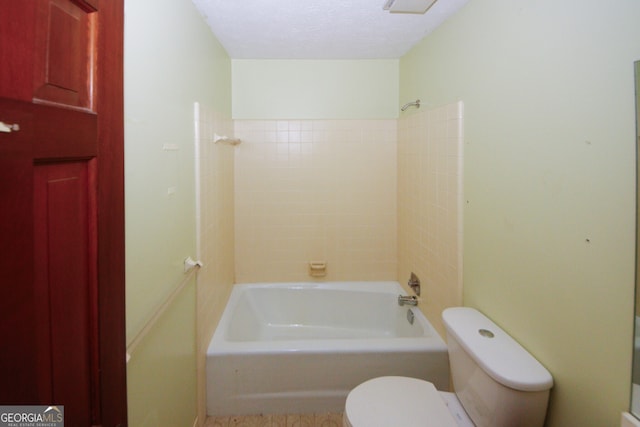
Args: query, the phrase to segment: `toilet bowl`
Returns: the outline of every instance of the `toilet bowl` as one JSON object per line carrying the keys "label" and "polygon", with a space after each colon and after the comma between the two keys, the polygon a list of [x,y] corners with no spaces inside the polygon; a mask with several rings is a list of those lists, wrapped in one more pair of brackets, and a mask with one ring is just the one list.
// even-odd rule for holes
{"label": "toilet bowl", "polygon": [[411,427],[424,427],[428,426],[447,427],[475,427],[453,393],[438,391],[432,383],[423,380],[407,377],[389,376],[375,378],[359,385],[350,392],[347,398],[343,419],[343,427],[390,427],[394,426]]}
{"label": "toilet bowl", "polygon": [[403,377],[380,377],[369,380],[357,386],[347,396],[343,420],[343,427],[508,427],[516,425],[520,427],[543,427],[545,419],[550,389],[553,385],[551,374],[529,353],[493,322],[477,310],[466,307],[445,309],[442,316],[447,332],[447,342],[452,380],[455,394],[439,392],[431,382]]}

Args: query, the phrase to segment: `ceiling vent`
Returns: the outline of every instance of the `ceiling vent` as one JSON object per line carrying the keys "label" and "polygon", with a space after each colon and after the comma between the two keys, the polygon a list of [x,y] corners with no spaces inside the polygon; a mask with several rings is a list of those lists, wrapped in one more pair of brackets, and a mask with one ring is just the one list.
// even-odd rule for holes
{"label": "ceiling vent", "polygon": [[382,9],[387,10],[392,13],[404,13],[423,14],[434,4],[436,0],[388,0]]}

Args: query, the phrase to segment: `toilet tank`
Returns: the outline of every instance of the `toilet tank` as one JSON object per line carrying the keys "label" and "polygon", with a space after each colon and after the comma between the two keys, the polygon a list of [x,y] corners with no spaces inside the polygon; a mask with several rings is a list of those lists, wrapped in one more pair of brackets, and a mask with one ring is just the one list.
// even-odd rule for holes
{"label": "toilet tank", "polygon": [[477,310],[467,307],[456,307],[444,310],[442,315],[447,333],[447,341],[453,385],[456,394],[466,411],[477,427],[530,427],[543,426],[545,419],[550,389],[554,386],[552,376],[537,360],[512,338],[489,319]]}

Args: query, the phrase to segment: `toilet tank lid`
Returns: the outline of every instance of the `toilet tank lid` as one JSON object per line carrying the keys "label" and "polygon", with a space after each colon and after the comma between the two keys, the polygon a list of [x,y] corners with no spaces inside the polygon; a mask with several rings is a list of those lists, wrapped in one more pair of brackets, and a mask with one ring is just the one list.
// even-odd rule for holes
{"label": "toilet tank lid", "polygon": [[553,379],[548,370],[517,342],[492,321],[477,310],[469,307],[454,307],[443,310],[442,317],[447,331],[451,337],[455,339],[485,372],[495,380],[505,386],[522,391],[542,391],[550,389],[553,385]]}

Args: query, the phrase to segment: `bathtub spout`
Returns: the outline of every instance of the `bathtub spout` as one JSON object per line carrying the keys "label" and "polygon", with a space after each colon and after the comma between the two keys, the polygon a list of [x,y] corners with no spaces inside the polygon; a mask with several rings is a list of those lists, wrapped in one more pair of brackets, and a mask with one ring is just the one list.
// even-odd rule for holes
{"label": "bathtub spout", "polygon": [[407,296],[399,295],[398,298],[398,304],[401,306],[407,305],[412,306],[416,306],[418,305],[418,301],[417,296]]}

